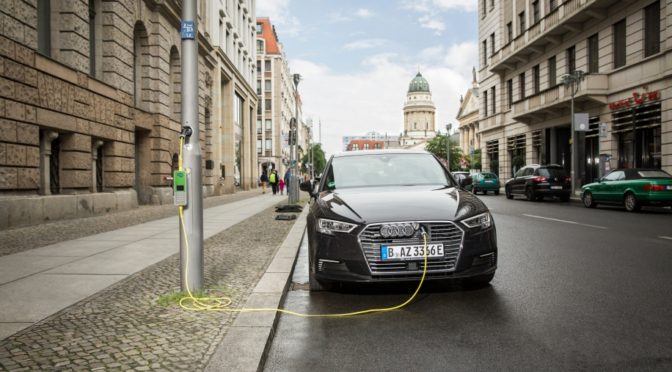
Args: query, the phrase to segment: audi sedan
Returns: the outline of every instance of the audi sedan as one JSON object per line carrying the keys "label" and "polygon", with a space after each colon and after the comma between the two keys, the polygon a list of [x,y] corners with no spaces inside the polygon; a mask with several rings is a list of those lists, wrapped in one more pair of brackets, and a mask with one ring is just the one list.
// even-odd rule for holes
{"label": "audi sedan", "polygon": [[[468,284],[488,284],[494,276],[497,263],[497,241],[494,221],[486,206],[473,194],[462,189],[440,162],[432,154],[422,151],[390,150],[348,152],[332,156],[318,185],[308,181],[301,184],[301,189],[310,193],[312,200],[307,220],[309,255],[309,281],[311,290],[329,289],[339,282],[355,282],[418,281],[424,272],[424,257],[427,256],[426,280],[447,280],[460,279]],[[428,236],[426,250],[423,239],[424,232]]]}

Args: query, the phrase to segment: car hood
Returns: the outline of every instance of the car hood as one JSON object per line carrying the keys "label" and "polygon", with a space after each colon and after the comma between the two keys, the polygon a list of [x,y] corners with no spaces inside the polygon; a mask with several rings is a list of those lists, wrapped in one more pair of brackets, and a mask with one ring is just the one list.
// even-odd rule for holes
{"label": "car hood", "polygon": [[318,207],[320,211],[319,217],[347,220],[362,224],[366,224],[391,221],[434,221],[457,220],[486,211],[487,207],[476,197],[472,194],[454,187],[436,186],[405,186],[401,187],[376,187],[345,189],[340,189],[334,192],[321,193],[317,199]]}

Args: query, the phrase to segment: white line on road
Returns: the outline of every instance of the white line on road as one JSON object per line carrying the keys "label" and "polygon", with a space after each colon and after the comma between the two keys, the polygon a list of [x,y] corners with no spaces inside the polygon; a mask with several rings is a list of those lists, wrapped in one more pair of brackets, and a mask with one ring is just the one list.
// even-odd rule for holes
{"label": "white line on road", "polygon": [[672,240],[672,237],[668,236],[658,236],[658,238],[669,240]]}
{"label": "white line on road", "polygon": [[585,224],[573,221],[559,219],[527,214],[523,214],[523,216],[534,218],[547,220],[564,223],[583,226],[595,228],[600,229],[607,229],[607,227],[588,224]]}

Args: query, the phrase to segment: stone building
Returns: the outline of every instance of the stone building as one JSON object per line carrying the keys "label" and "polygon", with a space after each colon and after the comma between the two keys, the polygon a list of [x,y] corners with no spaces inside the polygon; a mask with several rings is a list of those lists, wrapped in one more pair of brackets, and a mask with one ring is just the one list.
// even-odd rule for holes
{"label": "stone building", "polygon": [[[498,159],[500,175],[507,179],[524,163],[555,163],[575,172],[581,184],[598,177],[598,153],[611,155],[610,167],[638,167],[661,168],[672,173],[672,65],[670,61],[672,46],[672,0],[607,1],[603,0],[515,0],[479,1],[480,83],[481,96],[479,130],[486,151],[483,158],[484,169],[489,169],[489,163]],[[576,131],[577,166],[571,167],[572,135],[570,112],[572,86],[570,76],[575,82],[575,112],[588,113],[589,121],[585,132]],[[601,123],[606,124],[606,132],[602,138],[599,131]]]}
{"label": "stone building", "polygon": [[435,125],[435,107],[427,80],[418,72],[414,79],[410,82],[406,101],[403,108],[404,116],[404,132],[400,139],[401,146],[405,148],[420,148],[424,149],[425,144],[430,140],[436,136]]}
{"label": "stone building", "polygon": [[[0,32],[0,227],[39,223],[55,219],[90,215],[135,207],[139,203],[172,203],[172,196],[169,177],[177,165],[181,102],[180,69],[181,43],[179,29],[181,10],[179,1],[137,0],[104,1],[100,0],[5,0],[0,10],[3,25]],[[217,138],[226,137],[226,128],[220,132],[220,118],[212,116],[218,103],[213,96],[213,86],[219,64],[209,27],[208,2],[201,0],[198,7],[199,79],[199,120],[204,167],[203,177],[204,195],[223,192],[215,187],[218,178],[213,165],[225,156],[213,144]],[[253,2],[234,2],[238,6],[248,6],[246,14],[253,14]],[[246,106],[254,111],[254,98]]]}
{"label": "stone building", "polygon": [[479,123],[479,87],[477,82],[475,68],[473,74],[472,86],[460,100],[460,105],[458,113],[456,117],[458,121],[459,139],[459,145],[466,157],[473,151],[481,148],[480,142]]}

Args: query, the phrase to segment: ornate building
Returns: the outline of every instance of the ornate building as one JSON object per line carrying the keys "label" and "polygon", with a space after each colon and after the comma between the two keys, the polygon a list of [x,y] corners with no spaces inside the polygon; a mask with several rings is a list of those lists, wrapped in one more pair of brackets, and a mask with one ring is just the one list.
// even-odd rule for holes
{"label": "ornate building", "polygon": [[429,84],[419,71],[416,76],[410,82],[406,101],[404,105],[404,132],[400,140],[402,148],[423,148],[427,142],[436,136],[435,125],[435,106],[433,102]]}
{"label": "ornate building", "polygon": [[474,150],[480,149],[479,116],[479,86],[477,81],[475,67],[473,73],[472,87],[467,92],[464,97],[460,97],[460,107],[456,117],[459,123],[459,145],[466,157]]}

